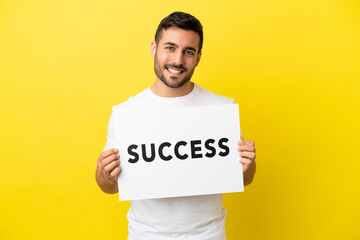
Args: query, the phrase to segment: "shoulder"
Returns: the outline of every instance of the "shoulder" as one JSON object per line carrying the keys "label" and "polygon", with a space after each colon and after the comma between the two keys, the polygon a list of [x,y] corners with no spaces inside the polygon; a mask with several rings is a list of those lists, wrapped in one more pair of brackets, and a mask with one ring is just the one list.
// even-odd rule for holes
{"label": "shoulder", "polygon": [[219,95],[208,90],[197,85],[196,84],[197,91],[197,95],[205,100],[210,104],[230,104],[234,103],[234,99],[220,95]]}
{"label": "shoulder", "polygon": [[130,107],[140,106],[147,103],[150,89],[148,88],[143,91],[139,93],[134,96],[129,97],[126,101],[116,105],[112,107],[112,110],[115,111]]}

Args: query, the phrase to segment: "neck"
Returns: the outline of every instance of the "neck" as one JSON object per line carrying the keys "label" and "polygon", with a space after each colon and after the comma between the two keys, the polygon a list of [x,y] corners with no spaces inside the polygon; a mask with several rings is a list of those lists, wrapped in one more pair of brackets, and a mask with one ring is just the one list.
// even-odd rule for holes
{"label": "neck", "polygon": [[179,97],[184,96],[188,94],[192,91],[194,87],[194,83],[190,82],[190,81],[178,88],[171,88],[165,85],[161,80],[157,79],[156,81],[151,87],[152,92],[158,96],[163,97],[170,97],[168,98],[175,97]]}

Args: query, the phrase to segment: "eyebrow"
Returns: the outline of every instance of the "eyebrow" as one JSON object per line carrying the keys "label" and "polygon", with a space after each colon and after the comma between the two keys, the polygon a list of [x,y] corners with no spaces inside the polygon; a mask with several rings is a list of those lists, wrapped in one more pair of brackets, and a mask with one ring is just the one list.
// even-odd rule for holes
{"label": "eyebrow", "polygon": [[[165,42],[164,45],[169,45],[173,46],[178,47],[178,45],[174,43],[170,42]],[[196,49],[190,46],[187,46],[185,49],[194,51],[196,54]]]}

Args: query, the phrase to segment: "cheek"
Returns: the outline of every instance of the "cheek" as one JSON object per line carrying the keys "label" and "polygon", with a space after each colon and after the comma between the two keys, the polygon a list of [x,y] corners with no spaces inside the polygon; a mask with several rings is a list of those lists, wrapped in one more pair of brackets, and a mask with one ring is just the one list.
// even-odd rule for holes
{"label": "cheek", "polygon": [[191,69],[189,68],[192,68],[196,67],[196,60],[192,59],[188,61],[187,62],[186,64],[187,68]]}
{"label": "cheek", "polygon": [[170,60],[170,54],[168,54],[164,52],[161,52],[161,51],[157,53],[157,57],[159,62],[165,62]]}

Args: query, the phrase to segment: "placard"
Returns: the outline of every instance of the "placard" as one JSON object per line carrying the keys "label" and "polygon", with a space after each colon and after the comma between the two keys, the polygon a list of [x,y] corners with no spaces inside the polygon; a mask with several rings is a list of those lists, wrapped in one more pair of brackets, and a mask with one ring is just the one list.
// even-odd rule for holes
{"label": "placard", "polygon": [[142,108],[119,108],[113,112],[115,121],[115,141],[119,151],[122,170],[118,177],[119,195],[119,200],[133,200],[185,196],[237,192],[243,192],[243,184],[242,167],[237,149],[237,142],[240,138],[240,126],[238,104],[233,104],[168,109]]}

